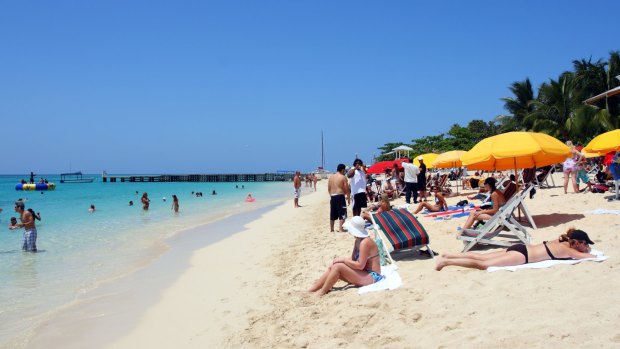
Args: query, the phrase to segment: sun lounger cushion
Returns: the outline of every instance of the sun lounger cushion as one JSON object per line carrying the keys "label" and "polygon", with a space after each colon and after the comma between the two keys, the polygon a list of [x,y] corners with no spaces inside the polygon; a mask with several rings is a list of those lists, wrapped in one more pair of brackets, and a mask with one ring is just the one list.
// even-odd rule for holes
{"label": "sun lounger cushion", "polygon": [[429,244],[429,236],[425,229],[413,215],[409,211],[400,209],[392,209],[394,210],[379,213],[375,215],[375,221],[389,241],[395,250],[405,249]]}

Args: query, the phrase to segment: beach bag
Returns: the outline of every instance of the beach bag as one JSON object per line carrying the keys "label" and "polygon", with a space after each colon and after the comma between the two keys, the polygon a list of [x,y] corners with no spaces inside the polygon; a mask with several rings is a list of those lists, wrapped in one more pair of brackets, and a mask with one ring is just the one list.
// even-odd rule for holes
{"label": "beach bag", "polygon": [[456,206],[461,207],[463,207],[467,205],[468,203],[468,201],[466,200],[461,200],[463,201],[459,201],[456,205]]}
{"label": "beach bag", "polygon": [[601,184],[597,184],[597,185],[592,186],[592,192],[595,193],[604,193],[608,191],[610,189],[606,186]]}

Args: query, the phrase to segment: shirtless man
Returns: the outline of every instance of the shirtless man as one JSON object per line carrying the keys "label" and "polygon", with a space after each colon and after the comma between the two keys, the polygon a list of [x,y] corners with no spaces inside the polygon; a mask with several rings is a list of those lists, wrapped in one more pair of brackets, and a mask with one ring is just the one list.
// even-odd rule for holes
{"label": "shirtless man", "polygon": [[315,193],[317,189],[317,187],[316,189],[318,179],[316,174],[312,174],[312,180]]}
{"label": "shirtless man", "polygon": [[298,203],[301,191],[301,183],[300,172],[296,171],[293,181],[294,183],[294,207],[296,208],[300,207],[299,203]]}
{"label": "shirtless man", "polygon": [[350,202],[350,191],[347,179],[344,175],[346,166],[340,163],[337,167],[337,172],[329,177],[328,184],[328,191],[331,197],[330,204],[330,226],[331,232],[334,232],[335,219],[339,219],[340,223],[339,231],[343,232],[343,225],[347,215],[347,201]]}
{"label": "shirtless man", "polygon": [[36,252],[37,250],[36,246],[37,232],[33,215],[29,211],[25,210],[25,206],[23,201],[17,201],[15,204],[15,210],[20,216],[21,223],[15,225],[19,228],[24,227],[23,243],[22,250],[30,252]]}

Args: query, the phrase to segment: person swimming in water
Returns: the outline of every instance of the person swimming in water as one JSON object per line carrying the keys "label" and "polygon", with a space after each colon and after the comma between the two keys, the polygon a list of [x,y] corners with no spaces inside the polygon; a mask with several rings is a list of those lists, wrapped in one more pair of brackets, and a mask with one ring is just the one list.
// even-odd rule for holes
{"label": "person swimming in water", "polygon": [[89,208],[89,212],[93,213],[94,212],[96,211],[95,205],[91,204]]}
{"label": "person swimming in water", "polygon": [[439,271],[448,266],[458,266],[477,269],[484,270],[492,266],[511,266],[538,262],[548,260],[565,260],[591,258],[596,257],[590,253],[590,245],[595,244],[590,239],[587,233],[581,230],[577,230],[573,228],[569,228],[565,234],[561,235],[557,240],[543,241],[543,243],[535,245],[516,244],[509,247],[508,249],[490,253],[482,253],[472,252],[449,254],[445,254],[436,259],[436,270]]}

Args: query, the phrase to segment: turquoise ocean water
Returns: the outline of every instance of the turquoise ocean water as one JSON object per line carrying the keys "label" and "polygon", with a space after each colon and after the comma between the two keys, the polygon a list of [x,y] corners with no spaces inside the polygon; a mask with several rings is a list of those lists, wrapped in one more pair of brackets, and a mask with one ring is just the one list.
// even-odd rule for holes
{"label": "turquoise ocean water", "polygon": [[[43,193],[16,191],[15,186],[22,176],[0,176],[0,238],[0,272],[2,284],[0,288],[0,347],[19,347],[30,335],[32,328],[53,316],[54,312],[104,282],[127,274],[146,264],[165,251],[165,239],[179,231],[237,213],[275,204],[291,197],[293,185],[289,182],[263,183],[103,183],[99,177],[91,184],[60,184],[57,176],[44,176],[51,182],[56,183],[56,190]],[[21,252],[23,229],[8,230],[10,217],[15,216],[14,203],[18,198],[26,199],[26,208],[32,208],[41,214],[42,221],[37,221],[38,237],[37,243],[38,253]],[[152,202],[149,211],[142,211],[140,199],[143,192],[147,192]],[[180,204],[180,214],[175,214],[171,209],[172,194],[177,194]],[[249,192],[257,199],[255,203],[247,203],[243,200]],[[205,195],[200,198],[192,195],[192,191],[201,191]],[[96,212],[91,213],[87,210],[92,203],[97,207]],[[131,199],[135,206],[127,205]],[[210,195],[215,189],[217,196]]]}

